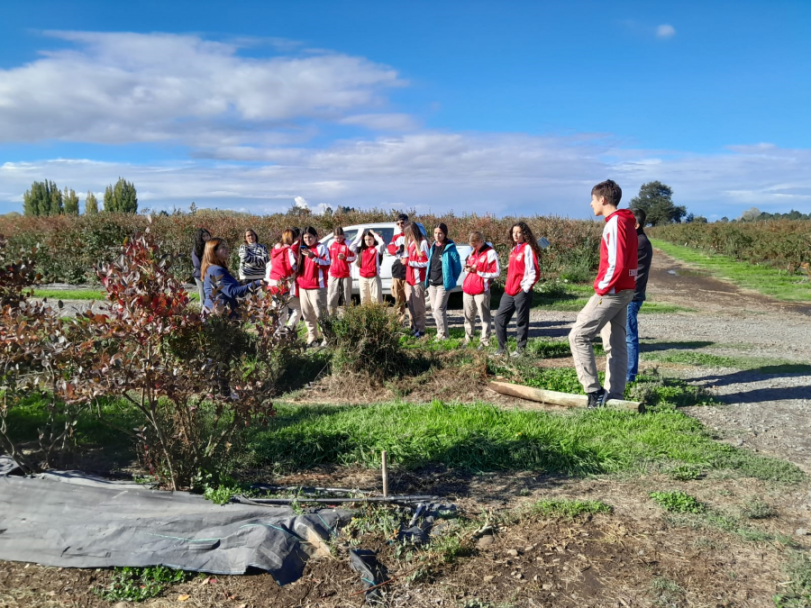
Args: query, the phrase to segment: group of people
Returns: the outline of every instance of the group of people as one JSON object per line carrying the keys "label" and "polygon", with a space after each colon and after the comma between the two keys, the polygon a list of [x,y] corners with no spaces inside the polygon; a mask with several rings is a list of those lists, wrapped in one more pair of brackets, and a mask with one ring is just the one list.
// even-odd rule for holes
{"label": "group of people", "polygon": [[[440,341],[448,339],[447,299],[464,271],[463,292],[465,346],[474,343],[477,318],[481,326],[478,349],[488,346],[493,323],[499,348],[493,357],[507,357],[507,326],[516,316],[517,347],[509,356],[521,356],[528,342],[533,289],[540,277],[541,250],[531,228],[522,220],[511,226],[509,236],[511,246],[503,294],[494,318],[491,314],[491,285],[502,275],[498,254],[481,232],[474,231],[467,237],[472,251],[463,261],[444,223],[435,225],[431,243],[424,227],[401,213],[389,244],[373,229],[362,231],[349,243],[341,227],[335,228],[329,247],[320,242],[316,228],[287,228],[271,250],[259,243],[255,230],[246,230],[239,252],[239,281],[228,270],[230,251],[226,242],[201,228],[196,233],[192,255],[194,274],[204,311],[211,310],[217,302],[235,312],[240,296],[265,288],[279,301],[282,324],[294,329],[302,318],[307,328],[307,346],[317,345],[321,339],[319,321],[323,314],[336,314],[342,298],[345,305],[351,302],[353,282],[350,265],[357,264],[361,305],[382,302],[381,265],[385,249],[393,257],[391,294],[402,322],[409,316],[412,335],[418,338],[425,336],[427,294]],[[626,382],[634,380],[638,371],[638,342],[637,315],[643,302],[652,252],[644,232],[645,216],[642,210],[617,209],[623,192],[615,182],[608,180],[592,188],[592,211],[605,219],[601,243],[599,272],[594,284],[594,294],[578,316],[569,338],[578,378],[589,396],[589,407],[600,407],[610,398],[622,398]],[[601,334],[607,358],[605,388],[599,382],[592,343]]]}

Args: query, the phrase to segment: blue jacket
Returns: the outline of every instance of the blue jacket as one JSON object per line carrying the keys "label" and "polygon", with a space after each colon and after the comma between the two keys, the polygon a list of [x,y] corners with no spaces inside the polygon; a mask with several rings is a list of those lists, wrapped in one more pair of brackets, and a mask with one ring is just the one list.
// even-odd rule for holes
{"label": "blue jacket", "polygon": [[210,265],[206,271],[206,275],[204,279],[204,294],[205,296],[204,307],[211,310],[215,304],[212,298],[212,291],[216,285],[219,289],[216,295],[217,301],[230,307],[233,312],[238,306],[237,298],[245,296],[258,283],[262,281],[254,281],[246,285],[240,285],[238,281],[223,267],[214,265]]}
{"label": "blue jacket", "polygon": [[[442,264],[443,284],[444,290],[449,291],[455,288],[459,277],[462,271],[461,261],[455,243],[448,239],[442,254]],[[429,252],[429,264],[426,272],[425,287],[429,286],[431,262],[436,247],[435,243],[431,245]]]}

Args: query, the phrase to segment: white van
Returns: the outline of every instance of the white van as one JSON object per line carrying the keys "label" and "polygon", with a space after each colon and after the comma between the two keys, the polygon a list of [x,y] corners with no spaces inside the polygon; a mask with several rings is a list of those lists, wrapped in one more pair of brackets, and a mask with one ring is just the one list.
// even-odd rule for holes
{"label": "white van", "polygon": [[[395,222],[382,222],[348,226],[343,227],[346,242],[351,243],[359,233],[369,229],[373,230],[381,236],[387,246],[391,243],[396,229]],[[381,276],[383,295],[391,296],[391,282],[392,278],[391,269],[395,258],[385,249],[381,266]],[[456,242],[456,246],[462,266],[472,250],[469,244]],[[351,266],[351,272],[353,279],[353,293],[359,296],[359,269],[354,262]],[[457,281],[457,285],[451,292],[457,292],[461,291],[465,275],[463,270]],[[320,242],[329,247],[333,240],[333,234],[331,233],[321,238]],[[433,242],[433,232],[430,228],[426,227],[429,232],[428,238],[429,244]]]}

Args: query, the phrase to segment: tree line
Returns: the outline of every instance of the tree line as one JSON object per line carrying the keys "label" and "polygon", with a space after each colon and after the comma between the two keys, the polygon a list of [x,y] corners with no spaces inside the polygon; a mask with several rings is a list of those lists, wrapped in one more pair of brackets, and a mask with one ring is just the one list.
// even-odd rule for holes
{"label": "tree line", "polygon": [[[34,181],[30,189],[25,192],[23,197],[24,216],[30,216],[79,215],[79,199],[74,190],[67,187],[63,190],[59,189],[55,182],[46,179],[44,182]],[[103,211],[121,213],[137,213],[138,209],[137,191],[134,184],[120,177],[115,185],[108,185],[103,196]],[[99,201],[93,192],[89,190],[85,199],[85,214],[91,215],[99,212]]]}

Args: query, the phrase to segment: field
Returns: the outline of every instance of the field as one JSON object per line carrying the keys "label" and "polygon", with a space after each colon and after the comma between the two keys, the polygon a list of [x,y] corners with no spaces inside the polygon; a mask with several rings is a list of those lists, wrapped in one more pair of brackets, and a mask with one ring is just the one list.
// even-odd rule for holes
{"label": "field", "polygon": [[[646,304],[640,320],[643,374],[626,393],[651,405],[647,413],[566,410],[505,397],[488,390],[488,381],[498,376],[519,384],[581,393],[565,337],[590,287],[554,276],[536,288],[527,356],[503,362],[489,358],[496,345],[482,353],[462,348],[463,331],[458,305],[450,311],[451,339],[441,344],[394,334],[400,374],[377,378],[337,339],[320,351],[291,351],[275,374],[274,417],[235,435],[224,469],[195,488],[220,503],[258,481],[284,486],[346,487],[380,491],[380,451],[391,455],[393,493],[433,493],[460,507],[444,533],[422,548],[391,541],[392,534],[411,517],[403,509],[357,505],[354,522],[332,542],[330,557],[309,563],[301,581],[280,588],[266,575],[214,578],[154,569],[133,572],[57,569],[0,562],[0,606],[106,606],[143,597],[146,606],[360,606],[364,601],[357,575],[347,565],[349,548],[373,549],[393,580],[382,588],[382,605],[494,608],[541,606],[806,606],[811,600],[808,524],[811,459],[811,424],[807,418],[811,334],[804,303],[783,302],[739,288],[696,270],[701,260],[688,267],[657,250]],[[148,475],[129,430],[141,423],[141,414],[126,398],[109,396],[79,413],[69,448],[58,456],[58,465],[118,475]],[[47,424],[51,405],[47,394],[32,394],[8,413],[12,436],[32,456],[38,452],[37,430]],[[362,326],[389,340],[370,312]]]}

